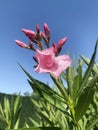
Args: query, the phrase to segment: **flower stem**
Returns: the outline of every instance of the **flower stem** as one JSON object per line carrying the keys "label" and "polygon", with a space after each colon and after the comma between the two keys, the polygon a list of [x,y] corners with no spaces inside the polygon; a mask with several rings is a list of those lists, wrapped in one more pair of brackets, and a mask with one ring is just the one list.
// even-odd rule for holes
{"label": "flower stem", "polygon": [[75,112],[73,103],[71,99],[69,97],[68,102],[68,104],[67,104],[70,110],[74,124],[76,126],[77,130],[81,130],[81,128],[78,122],[76,121],[75,116]]}

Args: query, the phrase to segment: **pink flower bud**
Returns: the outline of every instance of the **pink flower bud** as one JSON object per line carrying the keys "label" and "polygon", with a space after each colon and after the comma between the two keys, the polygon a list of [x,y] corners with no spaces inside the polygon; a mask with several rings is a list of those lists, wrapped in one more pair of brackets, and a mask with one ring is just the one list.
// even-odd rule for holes
{"label": "pink flower bud", "polygon": [[36,33],[34,31],[25,29],[22,29],[22,30],[28,38],[32,41],[36,38]]}
{"label": "pink flower bud", "polygon": [[65,37],[60,40],[59,41],[57,46],[59,47],[57,48],[61,48],[66,41],[67,39],[67,37]]}
{"label": "pink flower bud", "polygon": [[50,38],[50,30],[47,24],[45,23],[44,22],[44,27],[45,35],[46,35],[49,40]]}
{"label": "pink flower bud", "polygon": [[48,40],[45,34],[41,31],[41,36],[44,40],[47,46],[48,47],[49,47]]}
{"label": "pink flower bud", "polygon": [[46,36],[41,30],[41,36],[44,40],[46,37]]}
{"label": "pink flower bud", "polygon": [[36,30],[39,34],[40,30],[40,27],[37,23],[36,28]]}
{"label": "pink flower bud", "polygon": [[59,41],[57,45],[58,52],[60,52],[62,48],[62,47],[66,41],[67,39],[67,37],[65,37],[60,40]]}
{"label": "pink flower bud", "polygon": [[53,47],[53,51],[56,57],[58,55],[58,51],[56,43],[53,43],[52,46]]}
{"label": "pink flower bud", "polygon": [[18,40],[15,40],[16,44],[20,46],[21,47],[25,48],[29,48],[25,43]]}

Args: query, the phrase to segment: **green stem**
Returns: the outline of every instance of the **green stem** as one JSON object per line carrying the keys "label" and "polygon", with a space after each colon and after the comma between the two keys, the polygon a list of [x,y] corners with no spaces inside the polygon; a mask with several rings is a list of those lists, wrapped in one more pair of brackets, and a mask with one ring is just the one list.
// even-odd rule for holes
{"label": "green stem", "polygon": [[75,112],[73,103],[71,99],[69,97],[68,102],[67,104],[70,110],[74,124],[76,126],[77,130],[81,130],[81,128],[78,122],[76,121],[75,116]]}

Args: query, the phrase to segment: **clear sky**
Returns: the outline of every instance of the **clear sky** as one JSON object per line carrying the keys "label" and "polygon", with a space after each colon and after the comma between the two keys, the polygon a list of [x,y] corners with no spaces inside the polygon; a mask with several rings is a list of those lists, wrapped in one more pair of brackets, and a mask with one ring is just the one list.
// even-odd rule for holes
{"label": "clear sky", "polygon": [[[22,27],[23,28],[35,30],[35,26],[38,22],[42,30],[43,28],[43,23],[46,22],[49,26],[51,31],[51,44],[53,43],[52,42],[56,42],[62,38],[66,36],[68,38],[67,42],[64,46],[62,52],[63,53],[70,52],[72,56],[73,54],[77,57],[82,54],[89,58],[90,58],[94,49],[95,42],[98,37],[98,0],[0,0],[0,92],[9,93],[19,92],[23,93],[29,91],[27,92],[32,92],[31,88],[27,82],[27,77],[18,65],[17,62],[19,62],[31,75],[37,79],[39,79],[44,82],[50,81],[49,76],[46,74],[39,74],[34,72],[34,67],[33,69],[34,61],[32,60],[32,56],[34,56],[34,53],[30,51],[21,48],[16,45],[14,41],[16,39],[26,42],[28,41],[27,37],[21,32]],[[97,60],[98,62],[98,58],[97,56]]]}

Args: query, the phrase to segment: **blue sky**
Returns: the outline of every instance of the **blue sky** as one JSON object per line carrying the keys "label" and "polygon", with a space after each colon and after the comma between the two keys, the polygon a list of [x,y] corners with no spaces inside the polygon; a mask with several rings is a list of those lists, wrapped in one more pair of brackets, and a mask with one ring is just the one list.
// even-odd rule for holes
{"label": "blue sky", "polygon": [[[35,73],[33,68],[34,62],[31,57],[34,56],[34,53],[30,51],[21,48],[16,45],[14,41],[16,39],[26,42],[28,41],[27,37],[21,32],[22,27],[23,28],[35,30],[35,26],[38,22],[42,30],[43,28],[43,23],[45,22],[49,25],[51,32],[51,41],[50,45],[52,42],[56,42],[62,38],[66,36],[67,36],[68,39],[66,44],[65,44],[63,48],[62,53],[65,53],[69,51],[71,55],[75,55],[77,57],[82,54],[89,58],[90,58],[93,52],[95,43],[97,38],[98,38],[98,0],[73,0],[75,1],[69,0],[0,0],[0,92],[9,93],[19,92],[23,93],[29,91],[27,92],[32,92],[31,88],[30,87],[27,82],[27,77],[18,65],[17,62],[19,62],[31,75],[37,79],[39,79],[44,82],[50,81],[49,75],[45,74],[41,74]],[[96,61],[98,61],[98,57],[97,56]]]}

